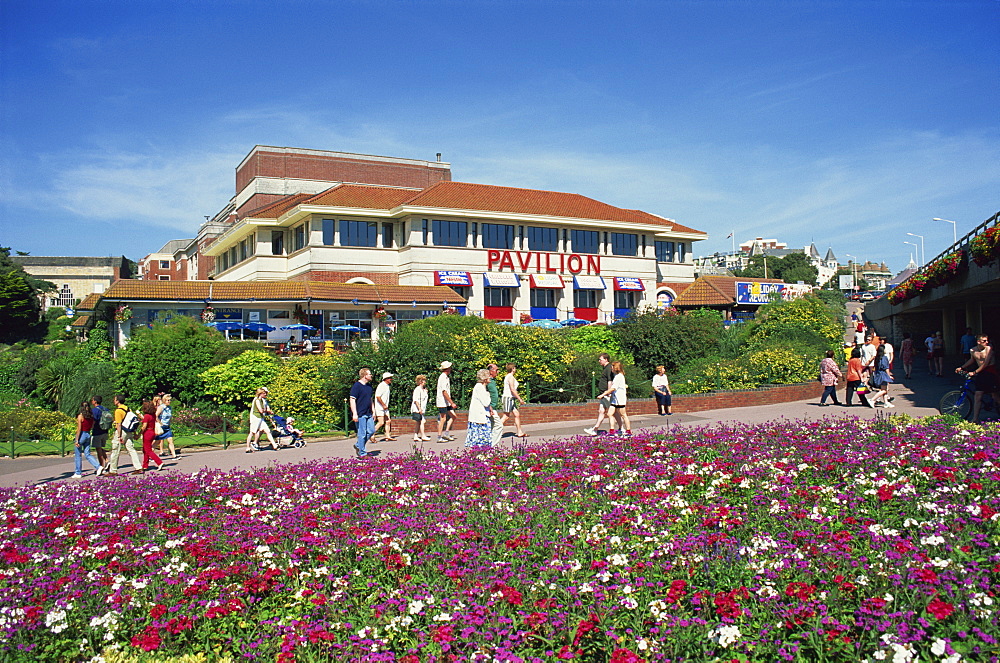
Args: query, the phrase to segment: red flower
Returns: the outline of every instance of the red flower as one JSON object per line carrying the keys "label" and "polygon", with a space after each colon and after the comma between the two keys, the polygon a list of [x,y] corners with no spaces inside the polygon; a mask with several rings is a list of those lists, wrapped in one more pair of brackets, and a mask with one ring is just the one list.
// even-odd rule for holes
{"label": "red flower", "polygon": [[143,633],[135,635],[131,640],[132,646],[140,648],[144,651],[151,651],[157,649],[161,643],[161,639],[155,626],[147,626]]}
{"label": "red flower", "polygon": [[935,571],[926,567],[925,569],[921,569],[914,572],[916,579],[925,582],[932,584],[938,584],[938,577]]}
{"label": "red flower", "polygon": [[677,603],[687,594],[686,590],[687,582],[682,579],[672,581],[666,599],[666,603]]}
{"label": "red flower", "polygon": [[431,638],[435,643],[452,642],[455,638],[453,634],[453,626],[449,624],[445,625],[440,625],[432,629]]}
{"label": "red flower", "polygon": [[642,663],[643,659],[627,649],[619,648],[613,651],[611,656],[610,663]]}
{"label": "red flower", "polygon": [[157,619],[163,615],[167,612],[167,607],[161,604],[157,604],[152,608],[150,610],[150,615],[152,619]]}
{"label": "red flower", "polygon": [[927,606],[927,612],[931,614],[940,621],[948,617],[954,610],[954,606],[935,597]]}
{"label": "red flower", "polygon": [[894,491],[896,487],[890,484],[891,485],[884,485],[878,489],[877,493],[879,500],[884,502],[892,499]]}

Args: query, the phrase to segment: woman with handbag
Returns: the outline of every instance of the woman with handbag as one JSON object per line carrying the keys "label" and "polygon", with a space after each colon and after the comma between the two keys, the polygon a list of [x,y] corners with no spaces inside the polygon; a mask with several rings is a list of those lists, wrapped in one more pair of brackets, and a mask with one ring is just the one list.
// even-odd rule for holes
{"label": "woman with handbag", "polygon": [[159,471],[163,469],[163,462],[153,449],[153,440],[155,436],[155,420],[156,406],[150,401],[144,401],[142,408],[142,421],[140,429],[142,440],[142,449],[143,457],[140,472],[144,472],[148,469],[149,461],[152,460]]}
{"label": "woman with handbag", "polygon": [[75,438],[75,469],[74,478],[82,478],[82,461],[85,457],[95,470],[100,470],[101,466],[91,453],[91,432],[94,422],[93,414],[88,402],[84,401],[81,405],[76,419],[77,427]]}
{"label": "woman with handbag", "polygon": [[156,424],[155,428],[156,432],[154,439],[159,441],[159,446],[158,453],[163,455],[164,439],[168,443],[168,447],[172,458],[176,459],[177,455],[174,443],[174,439],[170,424],[172,417],[172,410],[171,406],[172,398],[171,394],[164,394],[153,401],[156,406]]}

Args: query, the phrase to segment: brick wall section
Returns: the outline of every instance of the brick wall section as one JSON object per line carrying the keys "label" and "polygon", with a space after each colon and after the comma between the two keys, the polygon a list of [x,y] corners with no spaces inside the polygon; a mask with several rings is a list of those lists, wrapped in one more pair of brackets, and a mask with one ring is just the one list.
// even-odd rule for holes
{"label": "brick wall section", "polygon": [[360,272],[350,272],[312,270],[295,277],[290,280],[301,281],[316,281],[340,283],[346,283],[349,279],[356,278],[364,278],[368,279],[377,285],[390,285],[394,286],[398,285],[398,273]]}
{"label": "brick wall section", "polygon": [[[728,408],[766,405],[785,402],[792,402],[820,397],[824,388],[818,382],[769,387],[756,390],[723,392],[689,395],[675,395],[672,400],[672,412],[677,413],[686,413]],[[584,403],[531,405],[520,409],[522,424],[529,424],[565,421],[594,421],[597,413],[596,400]],[[628,411],[631,415],[642,414],[655,414],[657,410],[653,398],[629,401]],[[459,411],[454,428],[463,429],[467,427],[467,411]],[[436,422],[430,419],[427,424],[428,435],[436,435]],[[428,407],[429,412],[437,412],[433,407]]]}
{"label": "brick wall section", "polygon": [[439,181],[451,181],[450,171],[443,168],[422,167],[408,164],[359,159],[347,159],[333,156],[291,153],[287,154],[259,151],[249,158],[236,174],[236,193],[243,190],[255,176],[304,179],[337,182],[342,181],[369,184],[425,188]]}

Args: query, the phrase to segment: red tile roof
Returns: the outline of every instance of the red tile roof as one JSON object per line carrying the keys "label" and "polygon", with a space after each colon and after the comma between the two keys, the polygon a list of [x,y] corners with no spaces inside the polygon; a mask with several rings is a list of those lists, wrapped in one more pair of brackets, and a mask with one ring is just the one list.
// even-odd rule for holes
{"label": "red tile roof", "polygon": [[300,205],[307,205],[392,210],[401,206],[435,208],[587,219],[605,221],[638,223],[668,227],[677,232],[707,234],[675,222],[640,210],[624,209],[577,194],[460,182],[442,181],[420,191],[389,187],[341,184],[314,195],[302,194],[291,195],[250,212],[246,217],[255,218],[277,218]]}
{"label": "red tile roof", "polygon": [[70,327],[86,327],[90,317],[89,315],[80,315],[71,323]]}
{"label": "red tile roof", "polygon": [[79,310],[87,310],[85,311],[93,310],[101,297],[101,293],[91,293],[86,296],[76,308]]}
{"label": "red tile roof", "polygon": [[415,301],[421,304],[436,304],[445,301],[461,304],[467,301],[448,286],[389,286],[362,284],[348,284],[312,281],[155,281],[121,280],[109,287],[102,297],[107,300],[200,301],[208,300],[214,303],[229,301],[277,301],[350,302],[356,298],[359,302],[374,303],[409,304]]}
{"label": "red tile roof", "polygon": [[736,298],[736,282],[783,283],[778,279],[762,279],[720,276],[702,276],[677,296],[673,304],[676,307],[723,306],[730,306],[735,304]]}

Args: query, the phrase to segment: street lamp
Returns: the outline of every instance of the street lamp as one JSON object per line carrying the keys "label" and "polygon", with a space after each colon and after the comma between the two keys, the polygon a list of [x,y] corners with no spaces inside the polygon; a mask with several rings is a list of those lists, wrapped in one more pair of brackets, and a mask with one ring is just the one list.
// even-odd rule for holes
{"label": "street lamp", "polygon": [[854,285],[853,289],[856,291],[860,288],[859,287],[856,276],[857,262],[857,257],[852,255],[845,253],[845,256],[851,258],[851,272]]}
{"label": "street lamp", "polygon": [[947,222],[952,224],[953,228],[953,245],[957,243],[957,229],[956,222],[946,219],[938,218],[934,218],[931,220],[938,221]]}
{"label": "street lamp", "polygon": [[[918,253],[919,249],[918,245],[914,242],[904,241],[903,243],[914,247],[914,251]],[[913,254],[911,254],[911,261],[913,261]]]}
{"label": "street lamp", "polygon": [[918,235],[913,233],[907,232],[906,234],[910,236],[917,237],[920,239],[920,260],[922,266],[925,262],[924,237],[922,235]]}

